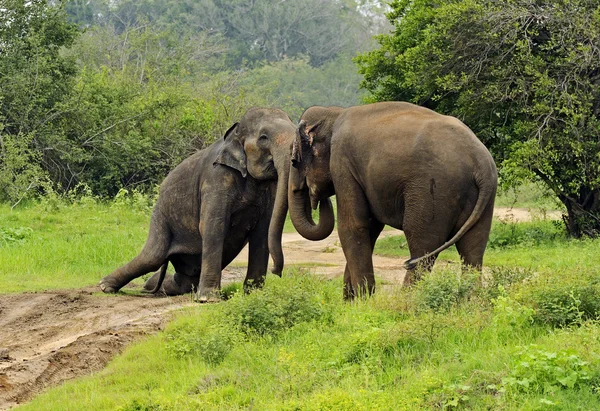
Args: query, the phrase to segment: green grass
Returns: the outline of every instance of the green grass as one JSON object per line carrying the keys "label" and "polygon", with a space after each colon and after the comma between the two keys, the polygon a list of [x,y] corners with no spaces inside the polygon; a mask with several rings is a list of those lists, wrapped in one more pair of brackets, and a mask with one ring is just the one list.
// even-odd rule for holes
{"label": "green grass", "polygon": [[[489,289],[479,286],[476,278],[450,271],[429,277],[410,291],[390,290],[365,301],[348,304],[340,300],[340,280],[327,281],[296,271],[287,271],[283,279],[269,276],[265,289],[247,296],[237,294],[226,302],[183,310],[164,332],[130,348],[101,372],[48,391],[19,409],[28,410],[165,410],[188,409],[225,410],[246,409],[283,410],[337,410],[506,409],[545,409],[552,403],[559,409],[599,409],[600,401],[597,391],[600,381],[600,328],[595,321],[582,321],[568,328],[557,328],[535,320],[530,309],[512,298],[512,291],[493,301]],[[431,304],[441,295],[437,291],[445,288],[452,297],[448,304]],[[520,286],[516,284],[506,283],[507,289]]]}
{"label": "green grass", "polygon": [[[239,293],[239,283],[228,286],[228,300],[218,304],[200,305],[179,311],[166,330],[128,348],[99,373],[50,389],[19,410],[174,410],[179,409],[351,410],[492,409],[497,410],[600,409],[600,240],[573,241],[564,237],[561,226],[549,221],[509,224],[495,221],[486,255],[486,276],[483,285],[478,273],[460,272],[459,264],[440,264],[409,290],[381,284],[375,297],[350,304],[341,301],[342,279],[325,280],[312,275],[306,267],[286,267],[283,278],[268,276],[264,290],[245,296]],[[135,255],[145,242],[149,218],[149,207],[136,203],[109,205],[85,200],[74,204],[32,204],[13,211],[6,207],[0,208],[0,246],[2,293],[90,285]],[[376,253],[404,257],[408,255],[403,235],[379,240]],[[442,253],[440,260],[459,261],[455,249]]]}
{"label": "green grass", "polygon": [[[36,204],[14,210],[5,205],[0,205],[0,265],[2,272],[2,285],[0,293],[10,293],[51,289],[74,288],[96,284],[101,278],[132,258],[141,250],[148,233],[150,214],[149,210],[140,210],[133,207],[117,206],[88,202],[55,206],[44,204]],[[22,239],[10,240],[6,232],[20,231],[26,232]]]}
{"label": "green grass", "polygon": [[527,183],[520,186],[499,191],[496,197],[495,204],[498,207],[508,207],[525,208],[549,210],[563,210],[564,207],[549,190],[538,183]]}

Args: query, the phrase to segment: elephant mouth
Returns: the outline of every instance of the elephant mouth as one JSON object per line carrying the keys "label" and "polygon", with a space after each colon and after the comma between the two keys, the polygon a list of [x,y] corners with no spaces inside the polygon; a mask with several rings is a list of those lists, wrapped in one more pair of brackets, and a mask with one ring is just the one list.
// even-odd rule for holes
{"label": "elephant mouth", "polygon": [[266,177],[275,177],[277,176],[277,172],[273,160],[270,160],[266,165],[263,171],[263,175]]}

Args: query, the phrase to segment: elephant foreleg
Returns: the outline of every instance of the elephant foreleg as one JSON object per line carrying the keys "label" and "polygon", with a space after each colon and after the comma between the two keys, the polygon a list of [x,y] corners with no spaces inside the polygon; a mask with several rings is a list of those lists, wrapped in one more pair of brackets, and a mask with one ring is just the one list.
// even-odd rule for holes
{"label": "elephant foreleg", "polygon": [[372,254],[375,241],[384,226],[380,223],[375,221],[371,216],[367,200],[359,185],[350,176],[343,179],[347,182],[341,190],[337,190],[338,202],[338,230],[341,244],[347,262],[345,278],[345,286],[344,295],[348,300],[358,296],[362,297],[371,294],[375,291],[375,284]]}
{"label": "elephant foreleg", "polygon": [[271,213],[265,212],[259,221],[257,225],[250,234],[249,243],[249,254],[247,274],[244,283],[244,291],[248,292],[253,288],[259,288],[263,286],[267,270],[269,257],[268,236],[270,217]]}
{"label": "elephant foreleg", "polygon": [[[345,300],[351,300],[358,295],[357,291],[353,287],[349,269],[346,263],[344,274],[344,284],[343,295]],[[376,220],[372,219],[369,226],[370,239],[371,249],[371,257],[376,242],[380,233],[385,225]]]}
{"label": "elephant foreleg", "polygon": [[223,258],[223,247],[230,224],[230,216],[228,207],[220,204],[219,207],[207,205],[202,207],[199,229],[202,240],[202,259],[199,285],[196,300],[200,302],[218,301],[220,298],[219,292],[221,284],[221,274]]}

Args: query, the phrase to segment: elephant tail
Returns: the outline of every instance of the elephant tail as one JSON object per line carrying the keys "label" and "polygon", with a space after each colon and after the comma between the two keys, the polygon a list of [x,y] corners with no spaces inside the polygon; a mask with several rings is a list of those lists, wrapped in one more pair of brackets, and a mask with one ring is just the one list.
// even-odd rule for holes
{"label": "elephant tail", "polygon": [[410,259],[404,263],[404,267],[408,270],[412,270],[416,268],[420,262],[438,254],[453,245],[479,221],[489,203],[494,199],[496,193],[497,181],[497,172],[492,159],[491,170],[491,178],[487,177],[479,180],[478,184],[479,188],[479,193],[477,201],[471,214],[465,223],[451,239],[435,250],[417,258]]}
{"label": "elephant tail", "polygon": [[150,294],[155,294],[159,292],[161,288],[166,275],[166,273],[168,266],[169,262],[167,259],[162,266],[161,265],[159,277],[156,285],[153,290],[149,291]]}

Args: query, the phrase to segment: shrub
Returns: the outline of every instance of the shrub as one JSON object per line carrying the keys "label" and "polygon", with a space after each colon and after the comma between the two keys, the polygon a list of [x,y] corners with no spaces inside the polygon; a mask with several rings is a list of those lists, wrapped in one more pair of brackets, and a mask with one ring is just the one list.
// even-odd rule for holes
{"label": "shrub", "polygon": [[235,331],[227,328],[222,322],[212,316],[210,322],[197,324],[195,321],[187,321],[176,325],[166,333],[167,345],[169,353],[179,358],[183,358],[191,356],[198,357],[208,364],[213,365],[218,365],[223,361],[238,341],[239,337]]}
{"label": "shrub", "polygon": [[283,281],[255,291],[248,295],[236,294],[228,302],[224,309],[226,319],[231,325],[247,335],[255,334],[261,336],[269,335],[274,336],[280,332],[302,322],[308,322],[325,318],[331,318],[323,295],[316,286],[323,280],[311,278],[307,275],[295,275],[294,288],[288,286],[292,283]]}
{"label": "shrub", "polygon": [[522,286],[516,294],[516,299],[525,304],[535,309],[534,320],[539,323],[558,327],[562,327],[574,324],[581,324],[584,320],[597,319],[600,315],[600,280],[595,272],[574,270],[566,272],[553,273],[547,273],[543,276],[538,276]]}
{"label": "shrub", "polygon": [[415,288],[417,306],[435,311],[446,311],[469,298],[474,290],[480,274],[473,271],[458,272],[448,269],[443,270],[435,270],[424,276],[417,284]]}
{"label": "shrub", "polygon": [[561,229],[560,222],[547,220],[542,221],[526,222],[517,223],[513,222],[495,221],[491,230],[488,245],[489,248],[509,248],[538,246],[544,244],[549,244],[559,240],[566,240],[565,232]]}
{"label": "shrub", "polygon": [[[533,321],[533,316],[536,312],[531,308],[523,305],[504,295],[500,295],[496,299],[492,300],[494,307],[494,315],[493,319],[495,324],[498,326],[508,326],[512,328],[521,328],[530,325]],[[501,293],[502,291],[502,287],[500,287]]]}
{"label": "shrub", "polygon": [[588,363],[584,361],[572,351],[564,351],[554,352],[546,351],[536,345],[530,345],[517,352],[515,361],[516,365],[512,370],[510,376],[503,378],[502,383],[506,389],[529,393],[544,393],[553,392],[559,389],[572,388],[588,383],[592,380]]}

